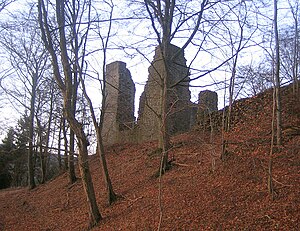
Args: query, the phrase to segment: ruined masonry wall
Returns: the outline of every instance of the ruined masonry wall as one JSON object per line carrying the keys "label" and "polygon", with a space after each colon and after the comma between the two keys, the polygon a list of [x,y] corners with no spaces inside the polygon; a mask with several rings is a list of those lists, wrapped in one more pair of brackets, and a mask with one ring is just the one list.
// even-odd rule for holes
{"label": "ruined masonry wall", "polygon": [[[159,121],[158,117],[161,113],[161,105],[162,91],[161,93],[162,76],[166,75],[164,68],[163,62],[159,48],[156,47],[154,59],[149,69],[149,76],[144,91],[141,96],[140,100],[138,120],[139,138],[139,141],[154,140],[158,139],[160,132]],[[172,135],[180,132],[187,131],[190,127],[190,92],[188,87],[189,79],[189,74],[183,52],[181,51],[170,65],[170,71],[169,85],[171,86],[184,78],[186,80],[178,85],[178,86],[168,89],[168,104],[170,109],[169,114],[169,122],[167,126],[169,134]],[[171,44],[170,50],[171,55],[175,54],[181,49]]]}
{"label": "ruined masonry wall", "polygon": [[209,111],[210,113],[218,110],[218,97],[217,93],[212,91],[206,90],[200,92],[198,97],[199,101],[199,107],[200,109]]}
{"label": "ruined masonry wall", "polygon": [[210,115],[214,112],[218,110],[218,96],[216,92],[206,90],[200,92],[198,98],[199,102],[198,104],[197,119],[197,123],[201,128],[206,129],[207,124],[208,122],[206,121],[210,121]]}
{"label": "ruined masonry wall", "polygon": [[103,140],[106,145],[110,145],[115,143],[124,142],[124,141],[131,142],[128,136],[124,137],[120,132],[128,133],[128,129],[129,130],[133,129],[135,119],[134,114],[134,106],[135,86],[132,80],[130,72],[126,67],[126,63],[120,61],[116,61],[107,65],[106,70],[106,87],[105,92],[106,98],[106,102],[102,135],[103,135]]}

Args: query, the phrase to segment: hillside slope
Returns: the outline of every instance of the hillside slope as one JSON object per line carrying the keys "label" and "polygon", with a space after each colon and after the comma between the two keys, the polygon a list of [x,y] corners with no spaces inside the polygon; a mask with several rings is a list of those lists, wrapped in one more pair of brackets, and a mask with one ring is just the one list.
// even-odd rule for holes
{"label": "hillside slope", "polygon": [[[231,132],[225,135],[229,142],[228,154],[225,161],[221,162],[219,158],[221,147],[221,136],[217,129],[212,135],[205,131],[194,131],[174,137],[172,141],[174,146],[171,152],[175,159],[173,168],[164,175],[161,182],[162,192],[163,219],[160,230],[300,230],[300,136],[289,132],[292,127],[300,127],[300,101],[292,96],[289,87],[282,88],[283,105],[284,144],[274,152],[274,176],[276,195],[273,202],[267,192],[267,168],[271,134],[270,130],[271,120],[272,92],[268,91],[253,98],[236,101],[234,108],[234,125]],[[159,157],[155,152],[156,142],[149,142],[138,145],[116,145],[109,148],[107,157],[113,184],[116,192],[121,197],[114,205],[108,206],[106,200],[105,186],[101,172],[99,159],[95,156],[89,157],[100,211],[104,218],[94,230],[156,230],[158,226],[160,210],[158,197],[159,191],[159,180],[153,176],[159,166]],[[80,180],[72,185],[68,185],[68,175],[64,173],[53,180],[30,191],[22,188],[5,190],[0,191],[0,230],[84,230],[88,224],[88,210]]]}

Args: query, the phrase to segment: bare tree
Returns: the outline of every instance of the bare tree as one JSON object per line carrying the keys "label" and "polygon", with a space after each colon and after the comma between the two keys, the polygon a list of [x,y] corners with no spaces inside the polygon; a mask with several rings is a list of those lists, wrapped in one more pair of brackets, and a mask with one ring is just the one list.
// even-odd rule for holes
{"label": "bare tree", "polygon": [[[275,139],[274,140],[275,132],[276,130],[276,145],[281,145],[282,143],[281,130],[281,104],[280,99],[281,101],[280,92],[280,50],[279,43],[278,20],[278,11],[277,0],[273,0],[274,8],[274,27],[275,47],[274,70],[274,83],[273,104],[272,127],[272,133],[271,148],[269,157],[268,180],[268,186],[269,192],[272,196],[273,199],[274,197],[273,174],[273,151],[275,144],[274,145]],[[276,120],[276,125],[275,123]]]}
{"label": "bare tree", "polygon": [[[170,81],[170,68],[172,63],[179,52],[175,55],[171,53],[171,40],[175,37],[177,32],[181,29],[185,27],[187,22],[195,19],[195,23],[189,35],[181,48],[180,52],[186,48],[191,43],[199,28],[203,15],[204,10],[209,7],[210,3],[205,0],[202,1],[200,5],[199,11],[195,12],[188,17],[180,17],[188,6],[188,3],[184,4],[177,4],[175,0],[163,1],[155,1],[145,0],[144,3],[150,19],[153,30],[155,33],[163,63],[163,70],[160,77],[160,83],[159,83],[161,94],[161,109],[159,114],[160,128],[160,147],[162,151],[162,163],[160,171],[163,173],[168,169],[168,154],[170,147],[170,137],[167,130],[169,106],[168,101],[168,92],[171,88]],[[179,16],[178,21],[174,20],[176,16]],[[174,24],[177,25],[173,28]]]}
{"label": "bare tree", "polygon": [[[157,113],[159,120],[160,133],[159,140],[160,147],[162,151],[161,161],[159,171],[159,176],[161,176],[169,167],[168,155],[171,148],[170,141],[170,136],[168,131],[169,115],[173,104],[170,102],[169,97],[170,93],[174,87],[183,82],[188,81],[186,77],[190,74],[187,72],[185,77],[180,80],[173,83],[171,78],[172,68],[172,64],[174,64],[176,57],[182,52],[191,44],[197,44],[198,53],[196,51],[196,56],[199,54],[200,50],[204,48],[205,41],[211,40],[214,45],[212,30],[224,17],[217,14],[218,9],[213,8],[219,5],[221,1],[210,2],[206,0],[198,1],[182,1],[168,0],[164,1],[156,0],[144,0],[144,4],[148,14],[155,37],[157,41],[162,63],[162,70],[160,73],[160,79],[158,85],[160,88],[160,109]],[[231,56],[229,59],[223,62],[212,69],[191,79],[192,80],[196,80],[218,68],[232,58]],[[174,54],[172,52],[172,42],[176,42],[176,38],[178,43],[182,44],[180,49]],[[160,218],[158,229],[159,230],[161,226],[163,209],[160,198]],[[206,20],[212,22],[208,28],[205,27]],[[209,17],[210,14],[218,18],[217,20]],[[234,4],[232,6],[225,4],[230,9],[234,8]],[[161,199],[161,183],[160,186],[160,197]]]}
{"label": "bare tree", "polygon": [[[110,204],[117,200],[117,196],[114,192],[106,160],[104,146],[102,134],[104,117],[105,110],[106,104],[106,83],[107,85],[106,78],[106,64],[108,44],[111,35],[112,19],[113,15],[114,5],[112,1],[105,1],[104,4],[109,7],[108,13],[109,11],[109,18],[107,28],[106,27],[107,33],[104,35],[102,35],[101,25],[98,24],[96,27],[96,34],[100,37],[101,43],[101,49],[103,52],[102,79],[98,78],[101,87],[102,95],[101,109],[100,114],[99,121],[97,121],[96,114],[93,105],[92,101],[89,96],[87,92],[84,79],[85,74],[82,69],[79,69],[79,76],[84,96],[87,101],[91,116],[94,127],[96,131],[97,145],[97,153],[99,154],[101,162],[107,190],[108,202]],[[97,14],[96,16],[98,20],[96,21],[100,21],[100,15]],[[79,67],[79,62],[75,64]]]}
{"label": "bare tree", "polygon": [[281,78],[285,80],[293,82],[293,91],[296,96],[299,92],[299,61],[300,51],[299,53],[300,45],[299,25],[300,17],[299,19],[300,11],[300,5],[299,1],[288,0],[289,7],[289,11],[291,12],[292,19],[290,24],[281,30],[279,34],[280,50],[281,64],[280,73],[282,74]]}
{"label": "bare tree", "polygon": [[273,82],[272,77],[272,68],[271,63],[264,59],[259,63],[257,64],[252,63],[247,65],[243,65],[238,68],[237,73],[237,81],[236,86],[238,87],[238,91],[241,97],[250,97],[255,96],[260,93],[272,87]]}
{"label": "bare tree", "polygon": [[50,137],[52,132],[54,137],[55,133],[55,127],[56,125],[54,120],[55,116],[61,116],[56,114],[62,112],[58,111],[54,111],[57,103],[60,105],[60,99],[61,95],[57,93],[58,90],[55,82],[52,77],[47,79],[43,80],[37,92],[37,97],[36,114],[35,114],[38,133],[39,139],[37,146],[40,146],[39,157],[40,155],[40,167],[41,177],[40,182],[45,183],[47,179],[47,172],[48,168],[47,163],[50,156],[49,149],[50,151]]}
{"label": "bare tree", "polygon": [[[79,167],[85,192],[89,207],[90,223],[90,227],[96,225],[102,217],[99,211],[97,204],[91,175],[88,162],[88,150],[87,148],[89,144],[87,137],[84,131],[83,124],[78,121],[74,115],[72,104],[72,99],[74,88],[74,77],[72,74],[72,67],[73,65],[70,60],[72,60],[68,51],[68,47],[66,33],[67,26],[66,23],[66,7],[80,7],[76,5],[77,1],[67,2],[57,0],[55,6],[55,15],[57,23],[56,27],[58,31],[57,37],[53,37],[54,34],[50,28],[49,19],[49,8],[51,5],[45,4],[44,0],[38,0],[39,22],[42,34],[42,38],[45,46],[48,50],[51,56],[54,75],[54,77],[63,95],[64,101],[64,110],[65,116],[68,121],[78,140],[79,158]],[[91,1],[83,1],[83,9],[86,9],[87,14],[90,14],[91,7]],[[86,27],[81,40],[85,42],[88,34],[89,27]],[[59,44],[60,52],[56,51],[54,42],[57,38]],[[59,61],[60,59],[63,70],[63,76],[60,70]],[[74,36],[80,36],[78,31]],[[84,59],[85,55],[80,58]],[[82,68],[82,66],[75,68]],[[80,61],[76,61],[76,63]]]}
{"label": "bare tree", "polygon": [[282,133],[281,135],[282,130],[281,125],[282,127],[282,115],[281,117],[282,111],[281,104],[280,83],[280,47],[279,38],[278,19],[278,15],[277,0],[274,0],[274,27],[275,47],[275,55],[274,64],[275,68],[274,75],[275,88],[276,112],[276,137],[277,145],[281,145],[282,141]]}
{"label": "bare tree", "polygon": [[294,6],[291,1],[292,0],[288,0],[289,4],[292,15],[294,22],[294,33],[293,46],[293,50],[292,61],[293,59],[292,66],[292,74],[294,83],[293,87],[295,95],[299,93],[299,79],[298,75],[299,69],[299,57],[300,53],[299,51],[300,47],[299,36],[299,21],[300,9],[300,5],[299,1],[294,1]]}
{"label": "bare tree", "polygon": [[[70,33],[72,50],[72,70],[73,76],[72,80],[73,82],[72,84],[73,86],[71,94],[72,94],[71,101],[71,108],[74,118],[76,115],[76,110],[78,87],[79,83],[78,76],[78,67],[77,63],[79,58],[79,45],[78,32],[79,34],[77,23],[78,17],[80,17],[79,12],[80,14],[79,8],[78,10],[79,3],[73,0],[66,9],[68,10],[70,16],[69,17],[69,23],[72,25],[70,29]],[[70,139],[69,148],[68,163],[69,177],[70,183],[74,183],[76,180],[74,161],[75,143],[75,135],[73,130],[71,128],[70,133]]]}
{"label": "bare tree", "polygon": [[[1,86],[9,96],[16,102],[24,106],[25,110],[30,110],[29,118],[28,155],[28,172],[29,180],[28,184],[30,189],[35,188],[34,171],[34,150],[33,146],[34,138],[34,130],[35,120],[37,91],[39,87],[40,81],[47,70],[48,60],[46,55],[46,51],[40,42],[38,30],[34,25],[30,24],[31,20],[19,16],[14,16],[17,17],[23,21],[21,25],[27,27],[27,33],[20,34],[20,29],[17,25],[7,26],[6,30],[1,32],[1,45],[8,53],[11,66],[17,71],[17,81],[16,80],[14,75],[7,75]],[[26,92],[30,95],[30,103],[29,107],[25,102],[22,101],[22,95],[25,96]],[[18,82],[23,84],[24,94],[17,83]]]}
{"label": "bare tree", "polygon": [[[236,78],[238,69],[239,59],[240,54],[244,50],[250,46],[254,46],[251,44],[251,40],[255,33],[257,28],[256,22],[254,22],[254,25],[249,23],[249,8],[248,3],[243,2],[236,7],[231,9],[230,8],[231,19],[237,23],[233,24],[228,24],[227,20],[221,21],[222,28],[220,28],[220,32],[217,33],[223,37],[225,41],[228,40],[228,45],[224,48],[230,50],[228,57],[232,57],[232,59],[228,61],[229,70],[230,74],[228,90],[229,92],[229,103],[227,112],[224,109],[223,118],[222,133],[230,131],[231,125],[231,118],[233,102],[237,96],[236,87]],[[222,144],[221,159],[223,159],[228,145],[222,137]],[[224,97],[227,95],[225,93]],[[225,89],[226,92],[226,86]]]}

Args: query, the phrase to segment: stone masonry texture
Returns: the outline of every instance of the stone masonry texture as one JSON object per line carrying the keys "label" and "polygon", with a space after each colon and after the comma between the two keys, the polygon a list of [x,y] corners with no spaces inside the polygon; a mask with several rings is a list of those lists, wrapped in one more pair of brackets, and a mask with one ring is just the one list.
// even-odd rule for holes
{"label": "stone masonry texture", "polygon": [[116,143],[119,143],[121,139],[126,139],[126,137],[122,138],[120,132],[134,129],[133,128],[135,119],[134,114],[134,106],[135,86],[133,81],[131,77],[130,71],[126,68],[126,64],[120,61],[116,61],[107,65],[106,70],[106,88],[105,92],[106,98],[106,102],[103,125],[103,132],[102,132],[104,143],[108,145]]}
{"label": "stone masonry texture", "polygon": [[205,127],[206,124],[209,119],[211,114],[216,111],[218,110],[218,96],[216,92],[215,92],[207,90],[200,92],[198,98],[199,103],[198,104],[197,119],[198,125],[202,126],[200,127]]}
{"label": "stone masonry texture", "polygon": [[[183,51],[180,51],[180,48],[173,45],[170,46],[172,56],[173,55],[178,54],[171,62],[169,72],[170,70],[169,86],[173,85],[181,80],[183,80],[175,86],[168,89],[168,104],[169,108],[168,115],[169,116],[168,131],[171,135],[181,132],[186,131],[190,128],[190,92],[188,87],[189,81],[189,73]],[[141,96],[139,107],[138,123],[139,135],[139,141],[153,140],[157,140],[160,132],[159,121],[159,117],[161,113],[161,102],[162,90],[161,86],[165,72],[160,50],[160,49],[156,47],[154,59],[149,69],[149,76],[144,91]]]}

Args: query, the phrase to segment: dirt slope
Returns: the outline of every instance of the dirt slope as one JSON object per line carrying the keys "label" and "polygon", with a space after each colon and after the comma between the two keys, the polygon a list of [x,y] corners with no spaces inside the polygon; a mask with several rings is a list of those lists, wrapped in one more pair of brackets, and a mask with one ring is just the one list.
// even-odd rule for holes
{"label": "dirt slope", "polygon": [[[276,150],[274,157],[274,174],[276,194],[273,202],[267,192],[267,168],[270,143],[271,105],[271,90],[254,98],[238,101],[235,105],[235,117],[234,126],[231,133],[226,134],[229,143],[229,151],[225,161],[221,163],[219,156],[221,147],[220,134],[216,128],[210,143],[210,132],[194,131],[174,137],[172,153],[175,159],[173,168],[161,179],[163,215],[161,230],[300,230],[300,136],[288,132],[291,127],[300,126],[300,103],[290,93],[289,88],[284,88],[282,93],[284,98],[283,103],[284,145]],[[154,151],[156,146],[155,141],[138,145],[116,145],[108,149],[108,161],[113,184],[116,192],[122,197],[112,206],[107,206],[105,188],[98,157],[91,155],[90,162],[100,211],[104,219],[92,230],[156,230],[159,222],[159,180],[153,176],[159,166],[159,157]],[[53,180],[30,191],[22,188],[5,190],[0,191],[0,230],[84,230],[88,224],[88,218],[87,207],[80,179],[73,185],[68,185],[68,176],[64,173]]]}

